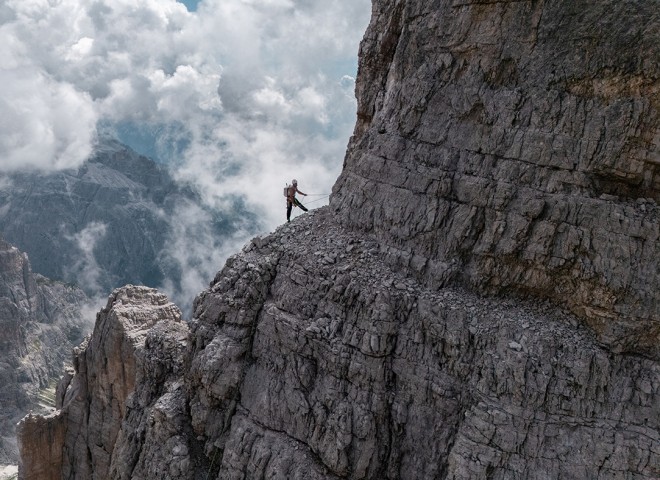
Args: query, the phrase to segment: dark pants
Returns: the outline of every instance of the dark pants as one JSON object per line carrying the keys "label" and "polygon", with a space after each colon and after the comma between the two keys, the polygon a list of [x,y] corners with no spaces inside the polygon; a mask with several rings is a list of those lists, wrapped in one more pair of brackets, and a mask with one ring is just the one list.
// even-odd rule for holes
{"label": "dark pants", "polygon": [[309,211],[308,210],[304,205],[302,205],[294,196],[293,201],[287,200],[287,221],[290,221],[291,212],[294,205],[300,208],[305,212]]}

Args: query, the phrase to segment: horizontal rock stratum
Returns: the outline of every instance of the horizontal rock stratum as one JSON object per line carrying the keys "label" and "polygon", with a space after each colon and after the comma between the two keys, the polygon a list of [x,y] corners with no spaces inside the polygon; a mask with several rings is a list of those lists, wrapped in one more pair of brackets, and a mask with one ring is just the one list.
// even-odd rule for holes
{"label": "horizontal rock stratum", "polygon": [[571,309],[595,330],[600,340],[616,351],[642,352],[660,359],[660,267],[660,209],[660,22],[655,1],[414,1],[374,2],[374,15],[362,45],[357,85],[358,121],[341,176],[335,186],[332,204],[342,225],[373,233],[389,248],[388,257],[402,268],[436,286],[460,282],[487,293],[519,293],[548,298]]}
{"label": "horizontal rock stratum", "polygon": [[[361,48],[358,84],[358,123],[329,207],[308,213],[249,244],[227,262],[208,288],[196,298],[192,324],[181,323],[177,309],[154,290],[130,286],[113,292],[89,342],[76,353],[76,373],[61,382],[62,409],[53,418],[27,417],[21,427],[23,479],[407,479],[654,479],[660,477],[660,407],[658,235],[658,126],[659,20],[654,1],[464,1],[373,0],[373,17]],[[39,445],[50,431],[61,447]]]}

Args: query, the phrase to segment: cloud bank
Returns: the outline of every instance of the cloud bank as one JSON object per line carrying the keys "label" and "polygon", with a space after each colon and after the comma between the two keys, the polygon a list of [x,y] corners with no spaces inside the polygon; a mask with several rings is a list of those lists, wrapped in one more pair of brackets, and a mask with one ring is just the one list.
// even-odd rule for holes
{"label": "cloud bank", "polygon": [[[174,298],[190,298],[205,286],[229,254],[237,250],[254,232],[271,230],[286,219],[282,187],[296,177],[302,191],[315,194],[313,208],[327,203],[326,196],[340,171],[346,146],[355,121],[354,79],[359,43],[370,17],[370,0],[192,0],[182,3],[172,0],[4,0],[0,1],[0,171],[0,176],[22,169],[49,171],[78,167],[89,157],[99,134],[112,133],[140,152],[150,154],[169,166],[175,178],[200,191],[206,209],[183,204],[171,222],[172,235],[163,254],[180,266],[183,276],[180,284],[162,286]],[[82,282],[97,281],[92,247],[103,234],[102,225],[90,225],[76,237],[83,253],[76,269]],[[254,212],[249,225],[227,238],[215,238],[208,226],[208,207],[221,216],[236,218],[238,210]]]}
{"label": "cloud bank", "polygon": [[369,0],[336,0],[330,3],[307,0],[202,0],[191,13],[183,3],[168,0],[5,0],[0,7],[0,105],[4,113],[0,123],[0,173],[23,168],[50,170],[79,166],[90,154],[98,128],[135,133],[175,170],[176,177],[199,188],[207,202],[217,208],[230,208],[233,198],[241,197],[262,218],[265,229],[272,228],[284,218],[280,188],[295,175],[304,191],[327,193],[338,174],[355,118],[353,83],[358,45],[369,18]]}

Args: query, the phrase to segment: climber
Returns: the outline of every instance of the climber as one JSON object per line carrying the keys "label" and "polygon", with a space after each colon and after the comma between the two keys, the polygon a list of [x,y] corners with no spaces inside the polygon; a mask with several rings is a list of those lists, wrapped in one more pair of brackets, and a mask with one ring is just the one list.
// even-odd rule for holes
{"label": "climber", "polygon": [[297,179],[292,179],[292,185],[287,186],[285,189],[285,193],[287,200],[287,222],[290,222],[290,218],[293,205],[299,207],[305,212],[309,210],[296,199],[295,194],[298,193],[304,196],[307,196],[307,194],[300,191],[297,186]]}

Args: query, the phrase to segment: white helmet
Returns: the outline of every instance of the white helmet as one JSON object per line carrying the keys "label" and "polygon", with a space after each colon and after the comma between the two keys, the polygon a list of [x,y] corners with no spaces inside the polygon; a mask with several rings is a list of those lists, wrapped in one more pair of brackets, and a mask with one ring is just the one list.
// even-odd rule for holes
{"label": "white helmet", "polygon": [[296,179],[293,179],[292,182],[293,185],[297,185],[297,183],[298,183]]}

